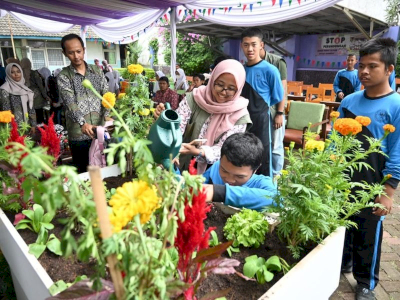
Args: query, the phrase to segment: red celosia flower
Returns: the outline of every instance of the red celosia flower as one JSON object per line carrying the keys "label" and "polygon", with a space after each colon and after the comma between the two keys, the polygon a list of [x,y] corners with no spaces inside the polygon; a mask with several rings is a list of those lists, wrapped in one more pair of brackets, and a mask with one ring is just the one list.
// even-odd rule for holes
{"label": "red celosia flower", "polygon": [[[208,248],[209,238],[210,232],[216,228],[209,228],[206,232],[204,226],[204,221],[207,217],[206,214],[210,211],[211,206],[206,204],[206,193],[203,189],[198,195],[193,195],[192,205],[186,204],[185,209],[185,221],[183,222],[178,221],[178,229],[175,244],[179,254],[178,269],[182,275],[184,283],[193,283],[198,277],[201,265],[200,263],[192,264],[192,256],[195,251],[197,252]],[[189,289],[185,293],[185,299],[194,299],[194,292]]]}
{"label": "red celosia flower", "polygon": [[[12,130],[11,128],[10,134],[10,138],[9,136],[8,142],[12,142],[19,143],[23,145],[25,145],[25,137],[27,136],[20,136],[18,130],[18,125],[15,120],[14,117],[11,122]],[[22,172],[22,168],[20,164],[20,163],[25,156],[27,156],[27,153],[24,153],[21,157],[17,167],[20,174]],[[9,151],[14,148],[10,145],[8,145],[4,148]],[[23,150],[19,150],[17,151],[21,151]]]}
{"label": "red celosia flower", "polygon": [[190,162],[188,170],[190,175],[197,175],[197,170],[194,166],[196,162],[195,158],[193,158]]}
{"label": "red celosia flower", "polygon": [[41,146],[43,147],[47,147],[47,153],[55,158],[54,163],[55,165],[60,155],[60,144],[61,136],[56,133],[54,126],[54,120],[53,122],[54,112],[48,121],[48,125],[43,124],[43,128],[38,127],[38,128],[41,133]]}

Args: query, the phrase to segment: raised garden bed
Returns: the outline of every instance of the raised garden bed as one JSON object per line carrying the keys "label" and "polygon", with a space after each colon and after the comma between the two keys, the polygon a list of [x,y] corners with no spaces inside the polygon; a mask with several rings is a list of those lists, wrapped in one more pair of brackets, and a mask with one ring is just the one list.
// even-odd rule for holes
{"label": "raised garden bed", "polygon": [[[286,275],[278,274],[272,282],[261,285],[252,281],[246,281],[236,275],[211,275],[203,283],[200,290],[200,295],[212,291],[228,288],[233,288],[226,299],[322,299],[328,299],[338,286],[340,274],[340,266],[344,237],[344,228],[340,228],[328,237],[323,244],[319,245],[303,259]],[[61,278],[55,275],[56,270],[69,270],[74,262],[56,256],[51,253],[45,253],[39,260],[46,260],[45,267],[49,270],[48,274],[35,257],[28,253],[28,247],[4,213],[0,210],[0,247],[10,265],[18,299],[41,300],[50,296],[48,290],[51,285]],[[257,249],[241,248],[241,253],[234,253],[232,257],[240,260],[241,264],[237,269],[241,273],[245,257],[255,254],[267,258],[273,255],[278,255],[286,260],[291,264],[295,262],[284,244],[280,242],[275,233],[269,233],[266,242]],[[217,226],[216,230],[220,241],[224,241],[222,229],[229,215],[225,214],[220,208],[214,206],[207,216],[206,227]],[[75,262],[78,266],[70,275],[73,276],[86,274],[90,276],[90,270],[85,270],[79,262]],[[120,177],[107,178],[108,183],[113,183],[117,186],[121,186]],[[313,282],[313,286],[304,284],[305,280]],[[62,278],[67,282],[71,278]],[[89,264],[87,268],[95,267]],[[105,172],[102,177],[107,177]],[[54,260],[53,265],[49,262]]]}

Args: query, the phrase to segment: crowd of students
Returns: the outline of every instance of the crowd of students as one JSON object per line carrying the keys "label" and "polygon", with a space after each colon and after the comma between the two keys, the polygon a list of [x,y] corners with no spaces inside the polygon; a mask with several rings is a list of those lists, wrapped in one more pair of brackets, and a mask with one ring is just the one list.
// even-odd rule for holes
{"label": "crowd of students", "polygon": [[[173,91],[170,87],[169,79],[160,71],[156,71],[153,101],[157,104],[153,117],[158,118],[168,101],[181,118],[180,128],[183,138],[178,165],[180,171],[187,169],[191,159],[195,158],[198,172],[204,176],[208,201],[221,202],[241,208],[245,207],[258,210],[274,204],[273,197],[278,193],[272,177],[281,173],[283,166],[284,109],[287,71],[284,59],[265,52],[262,31],[256,28],[249,28],[242,32],[241,46],[247,61],[244,65],[229,57],[221,57],[216,60],[207,83],[203,74],[193,75],[193,82],[189,87],[184,70],[178,66]],[[99,93],[103,94],[109,90],[110,79],[106,80],[105,74],[114,72],[105,60],[102,64],[88,65],[84,60],[85,47],[79,35],[70,34],[62,38],[61,44],[64,55],[72,62],[69,66],[51,76],[47,70],[31,71],[30,61],[8,62],[6,70],[6,81],[0,88],[0,110],[12,110],[17,122],[28,121],[32,126],[36,125],[38,115],[49,106],[55,111],[64,104],[67,129],[74,163],[80,172],[85,171],[88,164],[88,150],[94,135],[93,128],[103,124],[108,113],[98,99],[81,86],[83,79],[88,78]],[[347,56],[347,68],[338,72],[334,83],[337,101],[341,101],[339,110],[341,118],[346,117],[367,116],[373,121],[356,137],[364,142],[366,137],[380,138],[383,134],[382,126],[387,123],[400,128],[400,95],[394,92],[391,84],[394,80],[394,67],[397,57],[397,45],[392,39],[378,38],[367,42],[360,48],[360,61],[353,55]],[[358,284],[356,295],[357,300],[374,299],[374,290],[379,280],[379,265],[382,236],[382,222],[393,206],[393,195],[400,179],[400,130],[386,138],[382,149],[386,156],[371,156],[368,162],[374,169],[353,172],[352,181],[366,180],[369,184],[380,183],[385,175],[391,174],[391,178],[385,182],[385,194],[376,198],[375,202],[382,204],[384,209],[366,209],[352,219],[359,226],[347,230],[343,261],[343,272],[353,272]],[[366,90],[359,91],[362,84]],[[358,62],[358,71],[354,68]]]}

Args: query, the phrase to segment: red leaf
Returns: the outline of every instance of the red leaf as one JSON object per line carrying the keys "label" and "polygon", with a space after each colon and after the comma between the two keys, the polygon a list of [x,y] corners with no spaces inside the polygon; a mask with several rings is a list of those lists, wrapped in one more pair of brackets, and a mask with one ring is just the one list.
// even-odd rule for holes
{"label": "red leaf", "polygon": [[15,215],[15,219],[13,225],[17,225],[21,220],[25,219],[26,216],[24,214],[20,213],[19,213]]}
{"label": "red leaf", "polygon": [[234,268],[240,265],[239,261],[235,259],[225,258],[218,258],[207,262],[206,268],[210,270],[210,272],[217,274],[232,274],[237,272]]}

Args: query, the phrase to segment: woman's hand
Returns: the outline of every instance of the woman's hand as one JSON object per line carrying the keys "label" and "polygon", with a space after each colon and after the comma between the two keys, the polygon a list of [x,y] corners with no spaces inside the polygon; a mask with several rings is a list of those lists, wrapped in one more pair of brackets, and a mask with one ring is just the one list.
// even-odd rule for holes
{"label": "woman's hand", "polygon": [[159,103],[153,113],[155,119],[158,119],[162,112],[163,111],[165,110],[165,105],[163,103]]}
{"label": "woman's hand", "polygon": [[182,154],[190,154],[195,156],[199,155],[200,151],[201,150],[195,147],[197,146],[186,143],[182,143],[181,148],[179,152]]}

